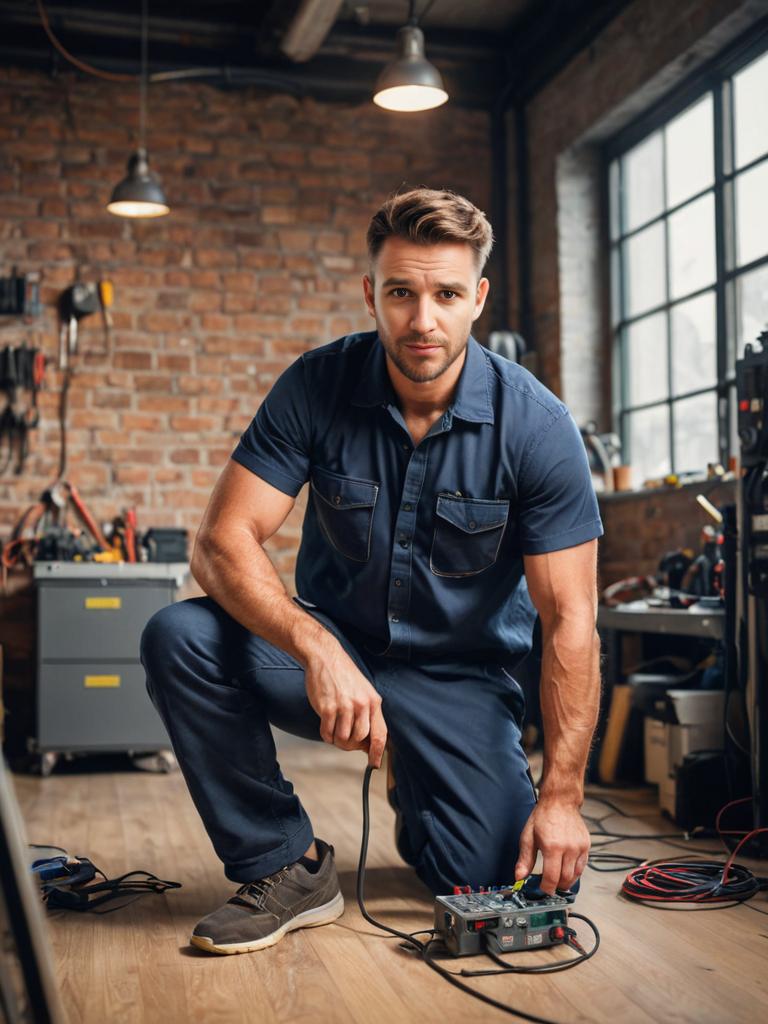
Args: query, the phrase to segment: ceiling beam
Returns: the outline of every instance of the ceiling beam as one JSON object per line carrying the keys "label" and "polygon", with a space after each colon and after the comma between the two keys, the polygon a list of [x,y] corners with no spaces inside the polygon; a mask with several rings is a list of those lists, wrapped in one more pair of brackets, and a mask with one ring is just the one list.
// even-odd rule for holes
{"label": "ceiling beam", "polygon": [[305,62],[313,57],[317,52],[335,23],[344,0],[302,0],[292,20],[285,31],[280,42],[280,48],[284,54],[297,63]]}

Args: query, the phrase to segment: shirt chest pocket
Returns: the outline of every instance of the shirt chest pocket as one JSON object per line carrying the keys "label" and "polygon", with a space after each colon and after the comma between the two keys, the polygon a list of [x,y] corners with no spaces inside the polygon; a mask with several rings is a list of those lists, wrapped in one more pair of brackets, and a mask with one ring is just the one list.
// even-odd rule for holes
{"label": "shirt chest pocket", "polygon": [[345,557],[358,562],[366,562],[370,558],[373,515],[380,485],[375,482],[345,477],[316,467],[311,472],[310,484],[316,515],[322,530],[332,547]]}
{"label": "shirt chest pocket", "polygon": [[497,558],[509,514],[510,501],[506,500],[494,500],[459,498],[449,495],[438,495],[436,507],[436,519],[430,558],[430,569],[436,575],[450,577],[461,577],[480,573],[494,564]]}

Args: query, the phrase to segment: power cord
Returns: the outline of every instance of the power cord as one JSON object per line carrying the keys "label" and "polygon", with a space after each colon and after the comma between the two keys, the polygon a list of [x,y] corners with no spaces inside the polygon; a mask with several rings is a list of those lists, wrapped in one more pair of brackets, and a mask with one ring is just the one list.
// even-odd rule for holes
{"label": "power cord", "polygon": [[[750,802],[751,797],[732,801],[723,806],[716,816],[715,830],[730,856],[725,862],[692,857],[669,860],[661,859],[653,860],[617,853],[601,853],[603,847],[627,840],[637,839],[658,841],[677,847],[670,839],[688,839],[706,830],[698,827],[691,832],[651,835],[614,833],[604,828],[603,821],[615,815],[633,817],[606,798],[588,795],[588,799],[603,803],[612,811],[600,818],[585,816],[590,825],[590,835],[606,839],[588,859],[588,867],[599,872],[624,871],[629,870],[620,889],[621,894],[632,901],[646,905],[653,904],[656,909],[701,909],[707,910],[726,909],[744,904],[759,892],[768,889],[768,879],[755,876],[749,869],[734,863],[738,851],[755,835],[768,832],[766,828],[747,830],[724,829],[721,824],[724,815],[731,807]],[[748,907],[757,913],[768,914],[764,909]],[[708,854],[718,854],[719,850],[701,851]],[[741,837],[736,841],[730,837]]]}
{"label": "power cord", "polygon": [[[459,977],[476,977],[506,974],[549,974],[569,969],[591,958],[599,948],[600,938],[596,925],[584,915],[569,912],[569,918],[576,918],[585,922],[592,930],[595,940],[593,947],[587,952],[579,942],[574,929],[565,927],[565,943],[579,954],[570,960],[527,967],[509,964],[490,948],[486,936],[484,951],[489,958],[501,966],[495,969],[450,971],[439,963],[440,953],[446,958],[445,950],[433,929],[408,933],[402,932],[378,921],[369,913],[365,905],[364,896],[365,873],[370,829],[369,790],[373,767],[368,765],[365,772],[362,789],[363,826],[356,889],[357,902],[363,917],[369,924],[402,940],[401,948],[419,953],[424,963],[451,984],[475,998],[505,1012],[536,1024],[559,1024],[546,1018],[531,1014],[494,999],[460,981]],[[423,942],[415,936],[428,935],[428,939]]]}

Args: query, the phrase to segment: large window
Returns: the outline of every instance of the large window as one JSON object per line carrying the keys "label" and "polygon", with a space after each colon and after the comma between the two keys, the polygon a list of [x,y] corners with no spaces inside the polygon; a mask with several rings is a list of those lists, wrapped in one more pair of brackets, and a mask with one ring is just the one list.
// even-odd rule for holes
{"label": "large window", "polygon": [[608,149],[608,170],[613,334],[615,347],[614,410],[626,462],[633,464],[636,486],[645,479],[705,469],[708,462],[726,462],[737,449],[735,434],[735,360],[768,324],[768,37],[757,42],[753,33],[751,46],[708,70],[705,77],[622,134]]}

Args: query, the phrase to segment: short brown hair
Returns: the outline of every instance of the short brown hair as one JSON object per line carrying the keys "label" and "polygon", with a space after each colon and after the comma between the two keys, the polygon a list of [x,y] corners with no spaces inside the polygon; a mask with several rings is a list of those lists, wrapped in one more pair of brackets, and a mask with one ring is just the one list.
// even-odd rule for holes
{"label": "short brown hair", "polygon": [[392,194],[372,218],[367,231],[367,242],[369,258],[374,261],[388,237],[400,237],[425,245],[443,242],[458,242],[468,244],[474,252],[477,271],[481,273],[493,247],[493,234],[491,226],[484,213],[464,197],[449,190],[434,190],[423,186]]}

